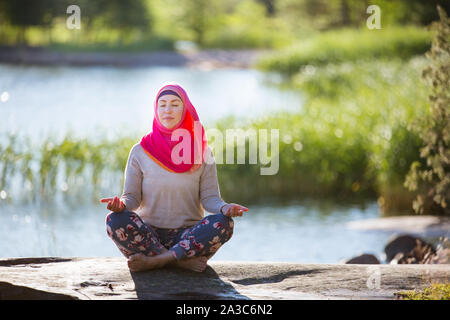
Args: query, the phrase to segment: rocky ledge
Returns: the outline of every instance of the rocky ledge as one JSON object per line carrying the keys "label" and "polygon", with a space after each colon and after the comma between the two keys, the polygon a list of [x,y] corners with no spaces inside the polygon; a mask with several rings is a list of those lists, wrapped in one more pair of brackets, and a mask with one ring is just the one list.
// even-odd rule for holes
{"label": "rocky ledge", "polygon": [[185,270],[170,268],[137,273],[130,272],[123,257],[82,258],[47,258],[0,259],[0,299],[385,299],[395,299],[395,292],[402,290],[419,289],[436,282],[447,283],[450,273],[450,265],[386,265],[308,264],[269,262],[222,262],[210,261],[209,266],[202,274]]}

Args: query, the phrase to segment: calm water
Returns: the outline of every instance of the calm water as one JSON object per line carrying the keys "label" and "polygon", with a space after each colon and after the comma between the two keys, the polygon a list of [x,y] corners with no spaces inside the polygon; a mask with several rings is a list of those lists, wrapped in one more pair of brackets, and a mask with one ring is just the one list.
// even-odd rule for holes
{"label": "calm water", "polygon": [[[267,76],[254,70],[227,69],[210,71],[181,68],[158,67],[129,69],[119,68],[23,67],[0,65],[0,135],[13,131],[39,140],[49,135],[63,135],[70,130],[76,135],[94,139],[99,132],[118,133],[128,132],[142,134],[148,131],[152,122],[152,105],[155,94],[164,81],[173,80],[184,86],[206,127],[222,117],[232,115],[239,117],[258,117],[282,110],[294,111],[301,109],[301,98],[296,92],[282,91],[267,85]],[[380,256],[388,234],[346,229],[346,223],[351,221],[379,217],[376,202],[366,207],[348,206],[342,207],[332,203],[298,203],[287,206],[263,207],[250,207],[250,212],[246,216],[235,219],[235,235],[212,259],[219,260],[291,261],[317,263],[334,263],[362,252],[369,252]],[[104,221],[106,212],[104,206],[81,201],[76,206],[60,200],[54,207],[42,207],[38,205],[8,204],[0,199],[0,257],[51,256],[120,256],[121,254],[106,235]]]}
{"label": "calm water", "polygon": [[[353,230],[346,227],[347,222],[378,217],[378,209],[375,204],[362,208],[349,206],[341,207],[331,204],[321,208],[314,203],[303,203],[288,206],[264,207],[250,206],[247,215],[235,219],[235,231],[231,240],[223,246],[213,258],[214,260],[269,261],[284,261],[314,263],[337,263],[341,260],[352,257],[359,253],[366,252],[373,253],[380,258],[389,234],[385,233]],[[65,206],[46,208],[2,206],[0,217],[0,231],[2,235],[0,257],[53,256],[122,256],[106,234],[104,223],[106,212],[103,206],[92,205],[88,206],[69,207]]]}
{"label": "calm water", "polygon": [[32,135],[35,139],[50,134],[63,134],[70,130],[77,136],[95,136],[100,132],[124,134],[137,132],[142,135],[151,129],[153,118],[153,104],[157,91],[165,81],[176,81],[184,87],[206,128],[220,118],[231,115],[248,118],[259,117],[281,110],[295,111],[301,109],[301,98],[297,92],[279,90],[264,84],[271,78],[255,70],[233,69],[222,69],[210,71],[177,67],[125,68],[99,67],[84,68],[64,67],[21,67],[0,65],[0,94],[7,92],[8,100],[0,104],[0,133],[9,132]]}

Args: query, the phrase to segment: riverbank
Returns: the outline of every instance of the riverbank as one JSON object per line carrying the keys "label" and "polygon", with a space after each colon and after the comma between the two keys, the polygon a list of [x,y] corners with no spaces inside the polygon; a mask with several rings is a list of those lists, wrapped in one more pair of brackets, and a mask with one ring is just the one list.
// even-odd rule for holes
{"label": "riverbank", "polygon": [[258,59],[266,50],[226,50],[216,49],[184,52],[172,51],[162,51],[131,53],[117,52],[66,52],[54,51],[43,48],[35,48],[31,47],[25,48],[0,47],[0,63],[35,65],[62,65],[85,66],[114,66],[127,67],[150,66],[179,66],[196,67],[208,69],[219,68],[251,68]]}
{"label": "riverbank", "polygon": [[450,272],[450,265],[370,265],[320,264],[303,264],[272,262],[219,262],[211,261],[208,268],[202,273],[176,269],[164,269],[132,274],[127,267],[125,258],[120,257],[101,257],[97,258],[36,258],[0,259],[0,299],[194,299],[374,299],[395,299],[395,293],[401,290],[421,289],[432,283],[448,283]]}

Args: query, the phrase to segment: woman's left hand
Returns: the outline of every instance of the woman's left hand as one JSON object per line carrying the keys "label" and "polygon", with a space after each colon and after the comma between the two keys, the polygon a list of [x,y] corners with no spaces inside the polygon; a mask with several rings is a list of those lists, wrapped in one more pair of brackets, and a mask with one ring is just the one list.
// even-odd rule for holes
{"label": "woman's left hand", "polygon": [[226,205],[221,208],[221,212],[226,216],[231,217],[242,216],[244,211],[248,211],[248,208],[245,207],[238,204],[232,203]]}

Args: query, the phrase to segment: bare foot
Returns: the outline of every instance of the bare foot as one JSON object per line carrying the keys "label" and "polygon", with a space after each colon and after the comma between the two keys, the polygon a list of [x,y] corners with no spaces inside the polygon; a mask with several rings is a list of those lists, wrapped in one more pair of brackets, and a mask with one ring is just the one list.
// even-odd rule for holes
{"label": "bare foot", "polygon": [[176,266],[186,269],[198,272],[203,272],[206,268],[208,259],[204,256],[198,256],[200,257],[195,257],[182,259],[176,262],[175,265]]}
{"label": "bare foot", "polygon": [[166,255],[150,256],[146,256],[143,254],[138,253],[140,254],[135,254],[129,257],[127,262],[129,267],[130,271],[135,272],[143,271],[163,267],[168,262],[166,257],[164,256]]}

